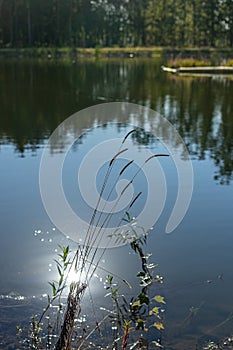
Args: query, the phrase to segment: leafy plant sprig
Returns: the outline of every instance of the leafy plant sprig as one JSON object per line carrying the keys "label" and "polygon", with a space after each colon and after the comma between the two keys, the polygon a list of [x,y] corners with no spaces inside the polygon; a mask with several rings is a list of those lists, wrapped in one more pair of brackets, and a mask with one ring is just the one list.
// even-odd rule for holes
{"label": "leafy plant sprig", "polygon": [[130,247],[139,258],[141,265],[141,269],[138,273],[140,292],[136,297],[132,297],[128,301],[125,296],[120,294],[120,286],[113,280],[113,276],[107,276],[107,285],[106,289],[111,291],[106,295],[110,295],[115,307],[115,317],[111,316],[111,321],[114,326],[114,340],[115,348],[117,348],[117,344],[121,340],[122,346],[121,350],[125,350],[130,338],[130,334],[133,342],[137,331],[144,332],[144,337],[141,333],[139,338],[131,345],[130,349],[132,349],[143,344],[144,347],[148,348],[149,344],[148,335],[149,329],[152,327],[159,332],[158,340],[153,340],[151,341],[154,346],[161,347],[159,340],[160,334],[164,329],[164,325],[162,319],[163,307],[166,303],[165,298],[159,295],[150,296],[150,288],[156,283],[163,283],[163,278],[157,273],[154,277],[153,270],[159,265],[149,262],[150,254],[145,254],[144,247],[147,241],[147,234],[140,235],[137,231],[137,226],[134,225],[134,220],[127,211],[125,220],[129,227],[128,233],[131,232],[131,234],[117,237],[117,231],[114,232],[114,236],[119,240],[121,239],[125,242],[128,239]]}

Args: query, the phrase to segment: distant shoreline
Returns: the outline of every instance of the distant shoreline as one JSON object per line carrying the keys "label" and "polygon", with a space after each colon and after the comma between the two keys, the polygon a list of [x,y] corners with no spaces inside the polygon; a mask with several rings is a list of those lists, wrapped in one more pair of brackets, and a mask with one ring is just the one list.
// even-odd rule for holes
{"label": "distant shoreline", "polygon": [[87,58],[101,59],[102,58],[153,58],[162,56],[166,58],[183,57],[192,57],[196,58],[216,56],[220,58],[233,58],[233,48],[221,48],[221,49],[205,47],[197,48],[193,48],[147,47],[101,47],[91,48],[53,47],[34,47],[30,48],[0,48],[0,58],[24,58],[61,59],[69,59],[73,60]]}
{"label": "distant shoreline", "polygon": [[40,47],[36,48],[35,47],[31,48],[4,48],[0,49],[0,58],[4,57],[9,58],[13,57],[38,58],[46,58],[50,59],[59,58],[71,59],[94,58],[131,58],[140,57],[151,58],[161,56],[163,49],[159,48],[151,47],[127,47],[123,48],[113,47],[103,47],[89,48],[55,47]]}

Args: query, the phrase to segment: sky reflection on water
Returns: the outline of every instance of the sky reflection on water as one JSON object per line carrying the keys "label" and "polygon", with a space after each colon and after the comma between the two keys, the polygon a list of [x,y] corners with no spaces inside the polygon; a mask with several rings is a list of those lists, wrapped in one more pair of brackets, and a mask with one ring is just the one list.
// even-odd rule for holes
{"label": "sky reflection on water", "polygon": [[[0,294],[7,295],[12,292],[28,297],[38,296],[48,291],[48,281],[54,278],[55,268],[53,261],[58,244],[67,244],[68,240],[56,229],[47,216],[40,197],[38,173],[40,160],[44,143],[56,126],[68,116],[80,109],[105,101],[125,100],[149,106],[165,116],[174,124],[184,140],[190,152],[193,163],[195,184],[192,201],[188,212],[179,227],[170,235],[165,235],[164,229],[175,199],[177,188],[177,179],[174,167],[161,160],[166,176],[170,196],[164,211],[149,238],[148,249],[153,255],[165,280],[162,292],[167,298],[167,321],[170,325],[175,321],[181,324],[191,306],[203,304],[195,327],[187,327],[187,333],[202,334],[207,323],[213,325],[221,322],[233,308],[231,291],[233,287],[232,256],[233,239],[232,234],[233,223],[232,219],[233,197],[232,179],[233,161],[233,104],[232,95],[233,81],[226,79],[196,78],[181,78],[160,73],[160,62],[142,61],[101,62],[97,65],[93,63],[78,63],[74,65],[28,62],[1,62],[0,97],[0,186],[1,200],[0,204],[1,240],[1,271]],[[107,251],[102,264],[104,268],[118,274],[123,273],[125,278],[131,280],[138,268],[127,247]],[[93,292],[97,299],[102,294],[102,283],[95,277]],[[125,132],[106,126],[99,131],[123,137]],[[72,150],[66,164],[71,167],[80,147],[76,145]],[[80,120],[80,130],[92,127],[91,120]],[[148,126],[151,122],[142,118],[136,121],[140,127]],[[148,138],[146,147],[157,148],[153,139]],[[95,125],[106,122],[100,115]],[[106,271],[99,271],[98,275],[102,278],[106,275]],[[228,329],[219,330],[219,335],[224,335]],[[93,138],[93,142],[99,138],[97,133]],[[71,194],[68,181],[66,190]],[[216,277],[223,274],[223,281]],[[75,173],[71,174],[75,182]],[[69,177],[69,170],[65,176]]]}

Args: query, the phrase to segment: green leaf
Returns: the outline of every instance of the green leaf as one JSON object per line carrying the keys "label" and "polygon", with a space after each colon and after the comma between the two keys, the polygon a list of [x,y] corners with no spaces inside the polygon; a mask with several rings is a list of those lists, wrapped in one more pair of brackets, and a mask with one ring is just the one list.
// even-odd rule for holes
{"label": "green leaf", "polygon": [[67,266],[72,264],[70,261],[69,259],[69,261],[64,263],[64,267],[67,268]]}
{"label": "green leaf", "polygon": [[142,292],[139,296],[140,303],[143,304],[149,305],[150,299],[149,301],[149,297],[145,294],[143,293]]}
{"label": "green leaf", "polygon": [[155,322],[154,324],[154,328],[155,327],[159,330],[163,330],[164,329],[164,325],[161,323],[159,323]]}
{"label": "green leaf", "polygon": [[63,276],[65,275],[61,274],[59,281],[58,285],[59,283],[59,288],[61,286],[63,281]]}
{"label": "green leaf", "polygon": [[131,321],[128,321],[124,320],[124,326],[128,327],[129,325],[130,327]]}
{"label": "green leaf", "polygon": [[126,211],[125,213],[129,222],[131,221],[131,217],[129,212]]}
{"label": "green leaf", "polygon": [[138,277],[145,277],[146,273],[142,271],[138,273],[137,276]]}
{"label": "green leaf", "polygon": [[126,284],[129,289],[132,289],[132,287],[128,281],[124,279],[122,281]]}
{"label": "green leaf", "polygon": [[129,220],[124,218],[123,217],[122,221],[129,223]]}
{"label": "green leaf", "polygon": [[60,267],[58,266],[60,265],[57,265],[57,269],[60,276],[62,275],[62,272]]}
{"label": "green leaf", "polygon": [[57,293],[55,282],[49,282],[49,284],[50,284],[52,288],[52,292],[53,296],[56,296],[56,291]]}
{"label": "green leaf", "polygon": [[113,276],[109,275],[107,277],[107,282],[111,285],[112,284]]}
{"label": "green leaf", "polygon": [[64,248],[63,255],[63,261],[65,262],[67,258],[69,251],[69,246],[68,246]]}
{"label": "green leaf", "polygon": [[136,324],[137,329],[144,329],[144,321],[142,319],[138,319],[137,322],[137,326]]}
{"label": "green leaf", "polygon": [[61,250],[63,254],[58,254],[58,256],[60,256],[62,258],[63,262],[66,262],[67,257],[69,253],[69,246],[66,247],[61,245],[58,245],[59,249]]}
{"label": "green leaf", "polygon": [[141,304],[140,300],[135,301],[132,305],[132,307],[140,307],[141,305]]}
{"label": "green leaf", "polygon": [[133,232],[135,237],[137,238],[138,236],[137,231],[135,229],[131,228],[132,232]]}
{"label": "green leaf", "polygon": [[159,303],[166,304],[165,300],[163,299],[165,298],[159,295],[158,295],[154,297],[154,300]]}
{"label": "green leaf", "polygon": [[115,297],[116,296],[118,291],[119,291],[120,287],[116,287],[112,292],[112,295]]}
{"label": "green leaf", "polygon": [[[62,268],[62,266],[60,262],[58,260],[54,259],[54,262],[59,266]],[[60,257],[60,254],[59,255]]]}
{"label": "green leaf", "polygon": [[158,316],[159,314],[159,308],[158,307],[154,307],[153,309],[149,311],[149,315],[153,315],[154,314]]}

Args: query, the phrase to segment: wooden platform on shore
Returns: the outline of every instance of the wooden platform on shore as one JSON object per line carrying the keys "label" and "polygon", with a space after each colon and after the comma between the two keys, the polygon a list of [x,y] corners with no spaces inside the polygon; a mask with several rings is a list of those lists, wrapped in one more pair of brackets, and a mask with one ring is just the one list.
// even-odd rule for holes
{"label": "wooden platform on shore", "polygon": [[223,66],[212,66],[192,67],[186,67],[172,68],[163,66],[161,67],[163,71],[168,72],[175,74],[233,74],[233,67]]}

